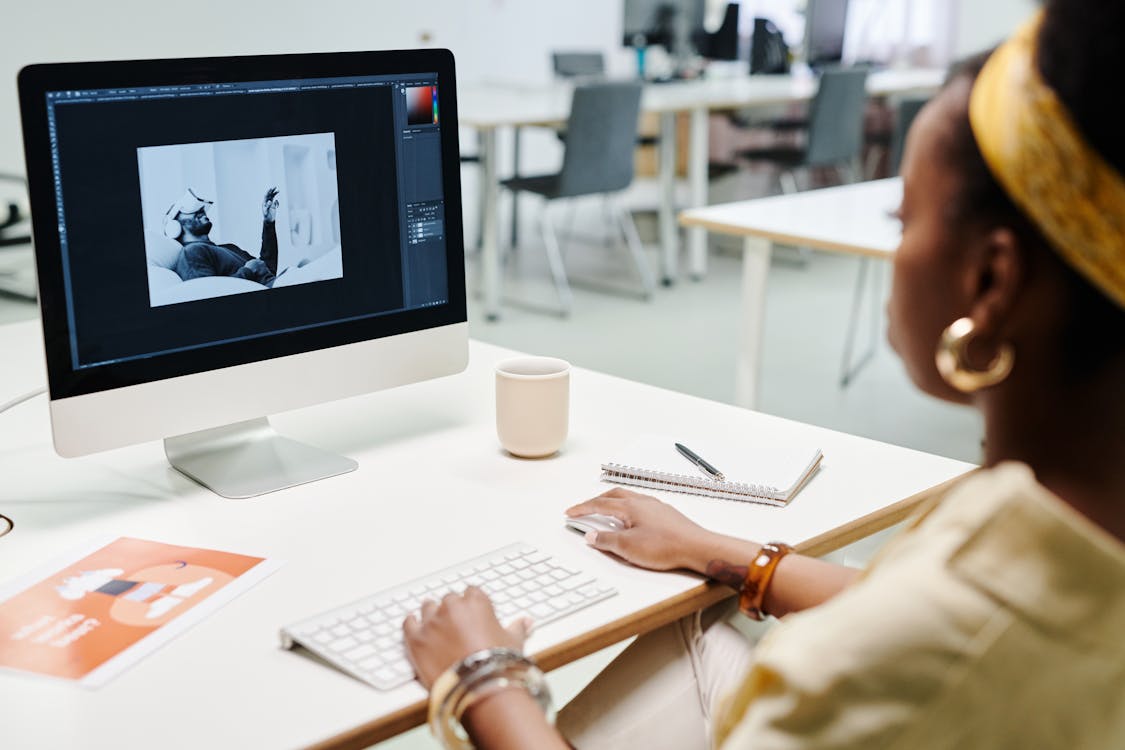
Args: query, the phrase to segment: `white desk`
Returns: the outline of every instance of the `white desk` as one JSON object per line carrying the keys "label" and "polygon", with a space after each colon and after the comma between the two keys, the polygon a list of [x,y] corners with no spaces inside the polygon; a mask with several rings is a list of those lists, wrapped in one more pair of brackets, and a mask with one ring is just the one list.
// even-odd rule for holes
{"label": "white desk", "polygon": [[762,332],[764,324],[766,284],[773,244],[806,246],[821,250],[884,259],[892,256],[901,239],[900,223],[891,213],[899,207],[902,195],[901,179],[893,178],[794,194],[731,203],[684,211],[679,218],[684,226],[744,238],[741,326],[737,345],[736,402],[752,409],[756,402]]}
{"label": "white desk", "polygon": [[[817,79],[808,75],[704,79],[645,85],[641,111],[661,115],[659,175],[660,198],[661,273],[666,284],[678,277],[678,244],[675,220],[675,114],[682,112],[690,113],[690,138],[688,156],[689,205],[707,205],[708,115],[710,111],[767,106],[808,100],[816,93]],[[564,82],[544,86],[488,85],[479,84],[462,87],[459,96],[459,124],[477,130],[479,143],[482,238],[482,283],[487,318],[495,320],[499,317],[501,287],[498,214],[499,184],[496,168],[496,132],[503,127],[564,124],[569,113],[572,87]],[[941,85],[946,72],[935,68],[878,71],[868,78],[868,92],[873,96],[887,96],[934,91]],[[699,229],[688,233],[689,271],[697,279],[706,273],[705,231]]]}
{"label": "white desk", "polygon": [[[422,722],[424,691],[415,684],[382,693],[278,645],[278,626],[520,539],[565,557],[618,588],[621,594],[534,633],[528,647],[549,670],[628,636],[651,629],[720,598],[723,592],[685,574],[658,574],[631,568],[591,550],[560,522],[566,505],[608,488],[597,481],[599,462],[640,431],[702,432],[724,441],[752,433],[815,438],[825,452],[823,469],[786,510],[670,493],[664,496],[700,523],[746,537],[786,539],[813,553],[823,553],[899,520],[933,487],[972,468],[967,464],[804,425],[583,370],[573,370],[571,438],[558,458],[533,461],[512,459],[500,451],[494,434],[492,365],[512,352],[474,341],[469,370],[461,375],[278,416],[273,420],[282,433],[358,458],[361,467],[349,474],[246,501],[224,500],[201,489],[167,466],[158,442],[68,461],[56,457],[50,448],[46,402],[39,398],[0,416],[0,511],[15,519],[15,531],[0,540],[0,579],[8,580],[101,534],[116,534],[277,558],[286,562],[278,572],[99,690],[89,691],[59,682],[0,673],[0,747],[253,748],[294,747],[322,742],[335,747],[362,747]],[[0,327],[0,391],[24,393],[42,382],[37,324]]]}

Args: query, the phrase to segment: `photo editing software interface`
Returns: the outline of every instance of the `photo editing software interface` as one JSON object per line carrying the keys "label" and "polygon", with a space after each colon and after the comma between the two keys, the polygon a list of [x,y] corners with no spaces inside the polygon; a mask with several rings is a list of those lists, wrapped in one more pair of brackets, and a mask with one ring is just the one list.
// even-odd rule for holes
{"label": "photo editing software interface", "polygon": [[450,300],[437,74],[411,74],[211,83],[47,92],[47,109],[71,364],[75,371],[202,350],[259,339],[443,305]]}

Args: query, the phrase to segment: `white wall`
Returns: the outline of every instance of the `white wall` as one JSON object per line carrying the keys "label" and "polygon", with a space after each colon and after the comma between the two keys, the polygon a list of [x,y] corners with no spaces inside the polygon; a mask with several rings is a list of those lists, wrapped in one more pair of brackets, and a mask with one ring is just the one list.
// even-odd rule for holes
{"label": "white wall", "polygon": [[168,57],[385,49],[430,46],[450,47],[457,56],[460,80],[540,80],[550,77],[549,49],[556,48],[602,49],[611,53],[611,70],[629,64],[620,48],[621,0],[315,0],[266,2],[262,0],[198,0],[189,4],[130,0],[6,0],[0,65],[0,171],[24,172],[15,78],[19,69],[28,63]]}
{"label": "white wall", "polygon": [[954,40],[954,58],[960,58],[993,47],[1012,33],[1020,23],[1029,17],[1040,4],[1034,0],[957,0],[957,13]]}
{"label": "white wall", "polygon": [[[315,0],[233,0],[201,0],[187,5],[146,0],[6,0],[2,43],[0,47],[0,171],[24,172],[15,78],[22,65],[39,62],[380,49],[426,46],[447,46],[457,55],[460,80],[544,80],[550,76],[548,51],[557,48],[601,49],[608,54],[610,71],[621,75],[632,70],[632,57],[620,47],[621,0]],[[1031,0],[954,0],[958,8],[954,50],[958,56],[989,46],[1007,35],[1037,4]]]}

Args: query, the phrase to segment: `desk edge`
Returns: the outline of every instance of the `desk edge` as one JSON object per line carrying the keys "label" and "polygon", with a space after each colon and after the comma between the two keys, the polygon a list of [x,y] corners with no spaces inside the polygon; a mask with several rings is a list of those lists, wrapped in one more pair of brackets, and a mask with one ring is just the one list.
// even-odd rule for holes
{"label": "desk edge", "polygon": [[[703,581],[696,587],[623,618],[534,654],[534,659],[544,671],[551,671],[635,635],[643,634],[732,596],[735,592],[716,583]],[[797,550],[803,554],[817,556],[826,554],[904,520],[920,505],[947,492],[976,470],[976,468],[797,545]],[[394,712],[308,746],[308,750],[361,750],[426,723],[427,701],[419,701]]]}
{"label": "desk edge", "polygon": [[894,256],[895,250],[890,251],[820,238],[815,238],[782,232],[750,228],[735,224],[697,217],[690,214],[681,214],[679,220],[681,226],[692,228],[701,228],[709,232],[742,238],[755,237],[765,239],[775,243],[810,247],[819,250],[865,256],[881,259],[888,259]]}

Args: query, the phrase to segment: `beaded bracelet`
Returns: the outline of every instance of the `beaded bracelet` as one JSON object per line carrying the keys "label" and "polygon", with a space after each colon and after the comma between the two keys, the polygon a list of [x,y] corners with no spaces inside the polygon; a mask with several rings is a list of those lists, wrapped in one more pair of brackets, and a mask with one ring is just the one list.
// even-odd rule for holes
{"label": "beaded bracelet", "polygon": [[490,648],[471,654],[443,673],[435,682],[431,690],[428,721],[432,733],[447,750],[470,750],[473,746],[461,723],[462,717],[472,705],[486,697],[510,688],[525,689],[545,712],[548,721],[553,723],[554,717],[549,689],[544,675],[530,659],[515,651],[505,648]]}
{"label": "beaded bracelet", "polygon": [[763,545],[754,559],[749,565],[746,576],[740,591],[739,608],[742,613],[755,620],[763,620],[767,615],[763,609],[763,601],[777,566],[781,559],[793,550],[791,546],[777,541]]}

